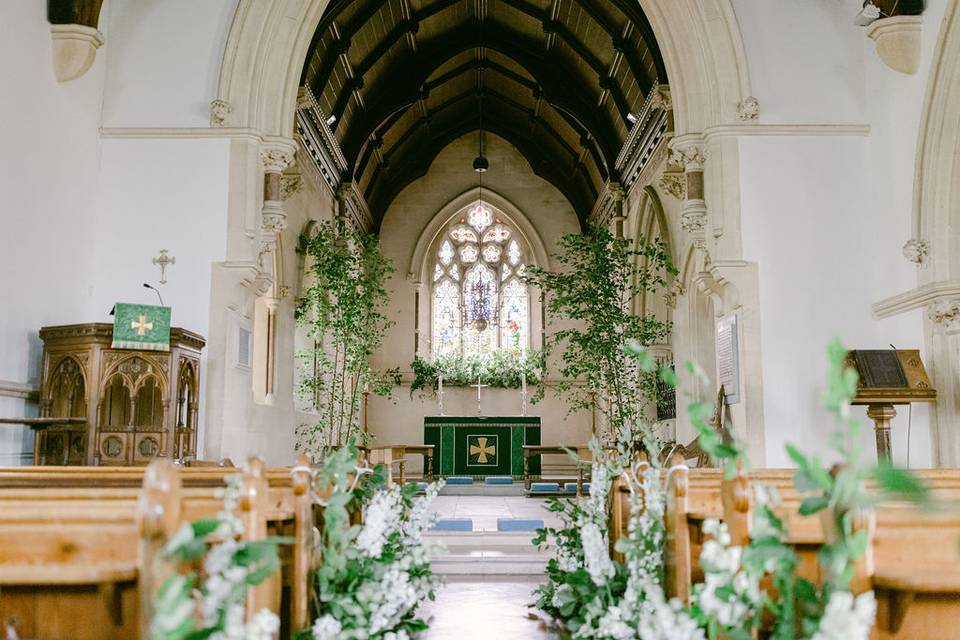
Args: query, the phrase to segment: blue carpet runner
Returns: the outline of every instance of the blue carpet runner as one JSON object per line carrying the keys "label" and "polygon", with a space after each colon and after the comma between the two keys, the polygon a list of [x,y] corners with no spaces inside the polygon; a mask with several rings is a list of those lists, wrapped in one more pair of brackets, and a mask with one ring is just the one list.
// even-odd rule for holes
{"label": "blue carpet runner", "polygon": [[543,519],[497,519],[497,530],[503,532],[534,532],[538,529],[545,527]]}
{"label": "blue carpet runner", "polygon": [[471,532],[473,529],[472,519],[440,519],[435,524],[432,529],[434,531],[457,532]]}

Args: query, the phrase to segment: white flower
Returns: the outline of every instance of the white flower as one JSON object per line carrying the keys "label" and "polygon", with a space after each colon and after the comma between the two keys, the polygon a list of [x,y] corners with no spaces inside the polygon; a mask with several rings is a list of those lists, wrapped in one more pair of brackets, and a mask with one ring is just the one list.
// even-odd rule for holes
{"label": "white flower", "polygon": [[378,558],[382,554],[383,548],[389,537],[400,525],[402,513],[402,504],[398,487],[376,492],[367,507],[364,519],[364,525],[356,539],[356,544],[363,554],[372,558]]}
{"label": "white flower", "polygon": [[626,622],[624,613],[619,606],[610,606],[602,618],[601,618],[597,627],[596,636],[600,638],[608,638],[612,640],[633,640],[635,637],[634,629]]}
{"label": "white flower", "polygon": [[667,604],[661,590],[658,588],[651,591],[641,610],[640,620],[638,628],[639,637],[645,640],[705,640],[705,633],[685,612],[679,600],[673,599]]}
{"label": "white flower", "polygon": [[396,632],[389,632],[384,635],[384,640],[411,640],[409,635],[405,630],[401,630]]}
{"label": "white flower", "polygon": [[280,629],[280,619],[276,614],[268,609],[263,609],[256,613],[247,625],[245,634],[242,640],[273,640]]}
{"label": "white flower", "polygon": [[337,640],[339,635],[342,630],[342,624],[330,614],[326,614],[316,620],[312,628],[313,640]]}
{"label": "white flower", "polygon": [[876,609],[876,603],[874,594],[871,590],[855,597],[850,593],[842,590],[831,593],[818,629],[811,640],[866,640],[875,621]]}
{"label": "white flower", "polygon": [[606,536],[599,526],[591,522],[584,525],[581,530],[581,538],[583,546],[585,566],[593,582],[598,586],[602,586],[615,575],[615,568],[609,554],[609,544]]}

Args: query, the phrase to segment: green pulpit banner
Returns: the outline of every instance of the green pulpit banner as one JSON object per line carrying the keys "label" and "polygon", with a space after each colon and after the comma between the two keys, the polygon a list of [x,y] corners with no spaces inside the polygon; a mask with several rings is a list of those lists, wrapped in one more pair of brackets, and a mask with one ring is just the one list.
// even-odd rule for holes
{"label": "green pulpit banner", "polygon": [[[524,445],[538,445],[541,441],[541,422],[539,417],[531,416],[484,417],[428,416],[424,418],[424,443],[434,445],[434,465],[440,476],[459,475],[481,479],[487,476],[511,476],[518,479],[523,477]],[[540,458],[530,460],[532,474],[539,475]]]}
{"label": "green pulpit banner", "polygon": [[112,347],[116,349],[127,349],[161,351],[168,351],[170,339],[171,308],[163,306],[117,303],[114,308],[114,324],[112,340]]}

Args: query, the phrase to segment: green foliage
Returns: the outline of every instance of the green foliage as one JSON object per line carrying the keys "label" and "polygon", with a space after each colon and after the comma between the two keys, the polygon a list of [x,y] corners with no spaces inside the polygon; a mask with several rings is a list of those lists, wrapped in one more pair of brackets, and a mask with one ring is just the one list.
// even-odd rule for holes
{"label": "green foliage", "polygon": [[299,393],[321,417],[318,424],[301,426],[297,432],[299,449],[318,453],[326,446],[339,446],[354,440],[358,432],[362,395],[365,389],[379,395],[388,395],[399,380],[399,370],[377,371],[370,366],[370,358],[382,343],[385,333],[394,323],[386,317],[387,293],[384,283],[395,268],[381,253],[378,236],[357,232],[349,223],[339,221],[320,224],[312,236],[301,238],[300,250],[310,259],[310,283],[298,305],[297,322],[307,327],[315,347],[298,355],[306,371],[301,380]]}
{"label": "green foliage", "polygon": [[[403,487],[384,488],[387,470],[381,465],[372,470],[357,468],[357,448],[347,445],[328,454],[317,480],[320,495],[326,495],[319,534],[313,605],[315,617],[327,625],[319,637],[349,640],[380,640],[387,638],[411,636],[427,628],[427,624],[414,616],[416,604],[426,598],[433,599],[436,581],[430,569],[428,553],[421,540],[422,533],[429,524],[429,504],[440,488],[440,484],[429,485],[424,498],[415,498],[418,487],[414,482]],[[364,526],[352,524],[351,516],[364,510]],[[316,631],[300,630],[296,637],[305,639],[317,637]],[[394,598],[400,610],[377,600]],[[371,540],[381,540],[382,546],[374,552],[370,549]],[[372,527],[376,534],[364,536],[364,527]]]}
{"label": "green foliage", "polygon": [[434,395],[438,387],[439,373],[443,375],[444,387],[467,386],[477,383],[478,378],[489,387],[515,389],[521,387],[521,380],[525,375],[528,385],[537,385],[542,377],[544,363],[542,351],[532,351],[519,355],[506,350],[497,350],[485,356],[464,356],[458,353],[439,356],[432,361],[417,357],[411,364],[414,374],[414,379],[411,385],[411,396],[417,391]]}
{"label": "green foliage", "polygon": [[606,418],[611,440],[617,440],[624,434],[633,434],[642,417],[643,407],[656,399],[656,379],[642,375],[635,360],[627,355],[625,347],[630,343],[648,346],[662,341],[669,335],[670,325],[650,315],[634,315],[635,302],[646,293],[665,287],[668,275],[676,273],[664,243],[639,240],[634,250],[629,240],[615,237],[605,228],[593,226],[585,234],[568,234],[559,241],[560,253],[554,257],[563,268],[556,272],[533,267],[528,270],[527,281],[542,290],[551,325],[561,321],[564,325],[548,336],[545,347],[548,352],[559,350],[561,354],[561,373],[563,380],[558,387],[558,392],[565,395],[571,410],[597,410]]}

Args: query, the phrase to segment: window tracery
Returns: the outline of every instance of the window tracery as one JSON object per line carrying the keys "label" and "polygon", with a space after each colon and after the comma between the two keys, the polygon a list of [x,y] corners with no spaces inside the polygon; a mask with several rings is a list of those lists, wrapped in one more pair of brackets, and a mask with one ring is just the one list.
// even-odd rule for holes
{"label": "window tracery", "polygon": [[523,281],[523,250],[513,229],[494,215],[493,210],[482,202],[470,207],[464,217],[448,227],[436,254],[433,272],[432,317],[433,351],[434,356],[458,353],[468,356],[482,356],[498,349],[507,350],[518,354],[526,351],[529,344],[529,297],[527,285]]}

